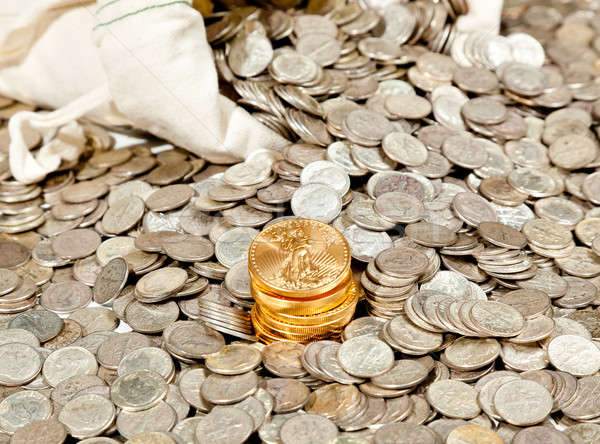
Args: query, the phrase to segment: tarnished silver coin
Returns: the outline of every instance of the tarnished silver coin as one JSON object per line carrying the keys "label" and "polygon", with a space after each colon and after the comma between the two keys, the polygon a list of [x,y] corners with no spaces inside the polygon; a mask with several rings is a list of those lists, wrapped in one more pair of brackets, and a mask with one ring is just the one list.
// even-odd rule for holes
{"label": "tarnished silver coin", "polygon": [[305,347],[301,344],[292,342],[276,342],[267,346],[263,351],[263,363],[267,369],[276,375],[282,377],[300,377],[305,375],[306,371],[303,367],[301,360]]}
{"label": "tarnished silver coin", "polygon": [[117,406],[127,411],[137,411],[149,409],[157,404],[166,396],[168,385],[160,375],[150,370],[145,369],[131,372],[117,378],[111,387],[111,401]]}
{"label": "tarnished silver coin", "polygon": [[59,316],[52,312],[47,310],[36,310],[18,314],[9,324],[9,328],[16,328],[26,330],[31,332],[42,342],[48,341],[56,337],[61,331],[64,325],[63,321]]}
{"label": "tarnished silver coin", "polygon": [[217,353],[208,356],[205,361],[208,370],[212,372],[227,375],[232,375],[245,373],[252,370],[258,366],[262,360],[262,356],[260,351],[250,345],[236,344],[232,344],[224,347]]}
{"label": "tarnished silver coin", "polygon": [[78,438],[86,438],[98,435],[111,426],[116,416],[116,410],[111,401],[101,396],[93,394],[86,394],[88,395],[79,396],[68,402],[61,410],[58,417],[59,421],[65,425],[71,436]]}
{"label": "tarnished silver coin", "polygon": [[209,375],[203,383],[201,389],[202,397],[213,404],[231,404],[242,400],[251,395],[256,391],[258,382],[258,376],[253,371],[241,374],[228,376],[226,375],[213,374]]}
{"label": "tarnished silver coin", "polygon": [[133,350],[125,355],[119,364],[117,371],[118,376],[122,376],[135,371],[144,369],[151,370],[157,373],[167,381],[172,377],[175,370],[171,356],[165,351],[156,347],[146,347]]}
{"label": "tarnished silver coin", "polygon": [[334,440],[338,434],[337,426],[331,421],[319,415],[308,414],[306,415],[298,415],[291,418],[284,422],[280,431],[281,439],[283,443],[301,443],[330,442]]}
{"label": "tarnished silver coin", "polygon": [[119,294],[124,287],[128,277],[128,268],[127,261],[121,257],[115,257],[108,262],[102,269],[95,282],[93,290],[93,300],[100,304],[105,304],[110,302],[117,298]]}
{"label": "tarnished silver coin", "polygon": [[205,416],[197,423],[195,436],[196,442],[201,443],[240,443],[245,442],[252,432],[254,427],[254,423],[252,417],[242,409],[234,407],[225,407]]}

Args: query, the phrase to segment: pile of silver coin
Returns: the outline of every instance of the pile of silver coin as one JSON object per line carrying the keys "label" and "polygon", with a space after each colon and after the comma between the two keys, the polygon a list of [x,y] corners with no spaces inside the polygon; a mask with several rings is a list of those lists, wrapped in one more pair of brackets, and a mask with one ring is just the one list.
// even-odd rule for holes
{"label": "pile of silver coin", "polygon": [[[467,10],[462,0],[397,2],[366,0],[362,2],[309,2],[306,10],[241,7],[206,18],[206,27],[224,93],[291,143],[280,152],[258,152],[232,166],[216,165],[155,140],[118,149],[109,131],[85,122],[86,153],[35,185],[13,181],[8,166],[8,118],[29,107],[0,96],[0,443],[7,443],[176,444],[263,442],[276,444],[353,443],[461,444],[600,443],[600,311],[600,171],[597,122],[600,117],[600,15],[591,1],[505,2],[502,35],[458,32],[453,20]],[[350,245],[355,276],[365,295],[339,340],[264,345],[256,340],[249,312],[253,305],[247,266],[248,246],[263,227],[291,217],[315,218],[341,230]],[[33,151],[41,145],[40,134],[28,130],[24,140]]]}

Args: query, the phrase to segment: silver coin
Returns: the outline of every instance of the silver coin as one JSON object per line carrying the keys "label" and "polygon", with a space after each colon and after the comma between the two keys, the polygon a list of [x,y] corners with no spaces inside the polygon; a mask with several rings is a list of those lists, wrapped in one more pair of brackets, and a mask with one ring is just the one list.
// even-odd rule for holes
{"label": "silver coin", "polygon": [[87,350],[81,347],[69,346],[54,351],[45,359],[42,371],[45,379],[52,387],[56,387],[60,382],[76,375],[89,374],[96,374],[98,367],[95,357]]}
{"label": "silver coin", "polygon": [[215,255],[221,264],[229,268],[236,263],[247,259],[248,249],[253,239],[258,233],[258,231],[252,228],[238,227],[225,232],[220,236],[215,245]]}
{"label": "silver coin", "polygon": [[255,372],[251,372],[230,376],[215,374],[209,375],[203,383],[201,389],[202,397],[213,404],[229,404],[240,401],[253,394],[257,390],[258,378]]}
{"label": "silver coin", "polygon": [[133,412],[147,409],[156,405],[166,396],[168,385],[158,374],[150,370],[137,370],[119,377],[115,381],[111,387],[111,401],[117,406],[124,410]]}
{"label": "silver coin", "polygon": [[341,197],[335,190],[325,185],[315,183],[311,183],[300,187],[294,193],[292,197],[291,204],[294,215],[304,218],[317,220],[326,223],[330,222],[338,216],[342,207]]}
{"label": "silver coin", "polygon": [[101,396],[92,394],[87,394],[73,399],[66,404],[60,412],[58,418],[67,428],[71,436],[78,438],[84,438],[96,436],[100,434],[112,424],[116,415],[116,410],[114,405],[107,399]]}
{"label": "silver coin", "polygon": [[380,375],[392,368],[394,361],[393,351],[388,345],[376,338],[369,336],[359,336],[344,342],[338,351],[338,360],[343,369],[350,374],[357,377],[372,377]]}
{"label": "silver coin", "polygon": [[242,409],[234,407],[223,407],[223,408],[203,417],[198,423],[196,427],[196,442],[201,443],[241,443],[246,441],[253,431],[254,423],[252,417]]}

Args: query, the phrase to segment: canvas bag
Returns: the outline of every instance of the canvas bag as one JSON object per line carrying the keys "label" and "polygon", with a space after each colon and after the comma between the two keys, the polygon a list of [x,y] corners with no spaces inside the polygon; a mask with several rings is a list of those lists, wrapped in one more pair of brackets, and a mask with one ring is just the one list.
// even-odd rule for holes
{"label": "canvas bag", "polygon": [[[82,0],[1,0],[0,16],[9,18],[0,21],[0,94],[39,106],[57,109],[50,112],[21,112],[14,115],[9,122],[10,145],[9,150],[11,172],[16,179],[25,183],[33,183],[59,167],[61,160],[73,160],[82,148],[83,130],[71,122],[83,116],[105,125],[131,125],[186,149],[214,163],[232,163],[246,159],[251,153],[272,150],[278,151],[289,142],[262,125],[229,99],[219,94],[217,77],[206,35],[202,16],[190,6],[191,0],[101,0],[97,2]],[[21,132],[26,125],[38,131],[44,136],[44,145],[35,157],[27,149]],[[59,128],[69,133],[72,144],[52,143]]]}

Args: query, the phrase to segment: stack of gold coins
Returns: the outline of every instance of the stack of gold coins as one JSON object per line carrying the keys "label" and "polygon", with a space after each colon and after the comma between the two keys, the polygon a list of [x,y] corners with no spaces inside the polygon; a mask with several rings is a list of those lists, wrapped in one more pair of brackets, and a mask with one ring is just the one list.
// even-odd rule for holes
{"label": "stack of gold coins", "polygon": [[289,219],[268,226],[254,240],[249,250],[248,264],[251,281],[251,291],[255,301],[251,316],[258,337],[267,343],[281,340],[305,342],[338,335],[353,316],[361,289],[353,279],[350,267],[351,257],[348,244],[341,233],[329,225],[311,219]]}

